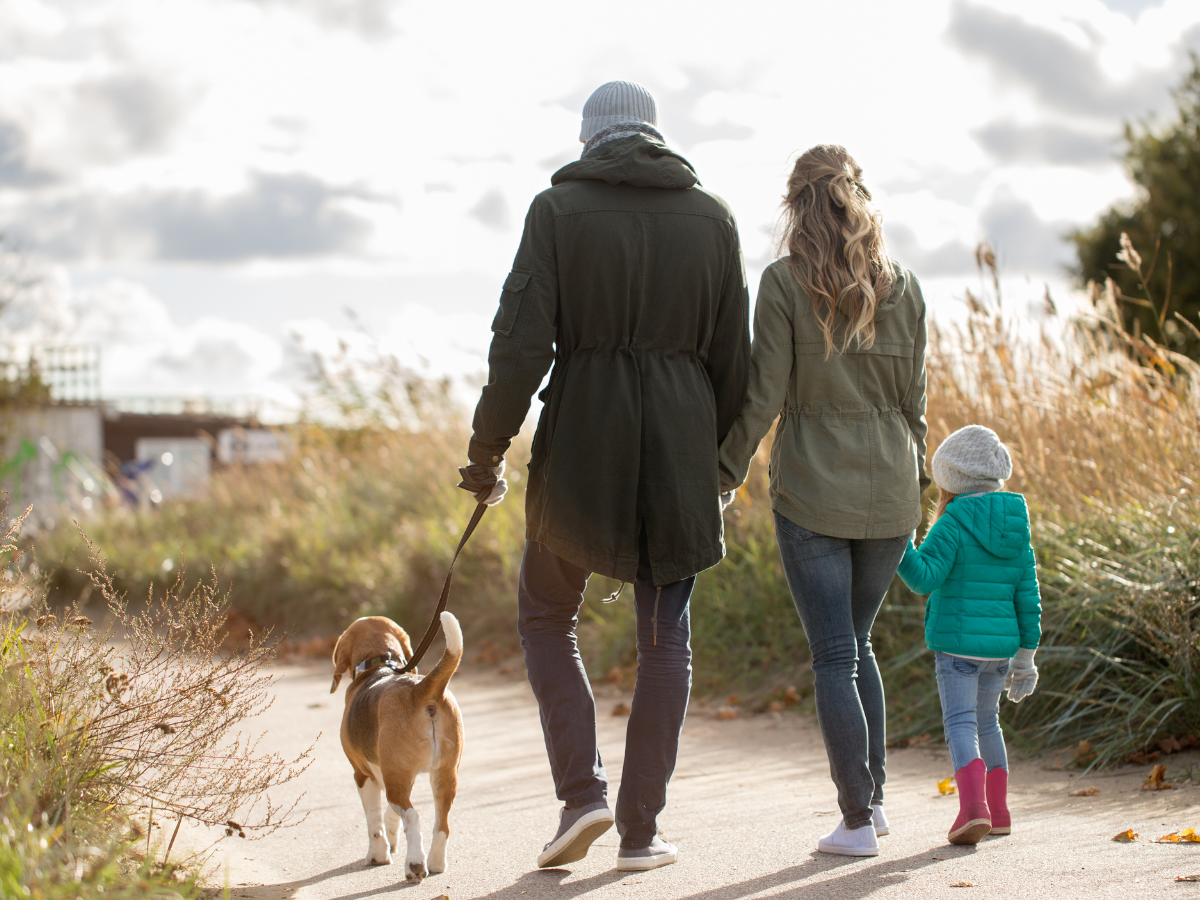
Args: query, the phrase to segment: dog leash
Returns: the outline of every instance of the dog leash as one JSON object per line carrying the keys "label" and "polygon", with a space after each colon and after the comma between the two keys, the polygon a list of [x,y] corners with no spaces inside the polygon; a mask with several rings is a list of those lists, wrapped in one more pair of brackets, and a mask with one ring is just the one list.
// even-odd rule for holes
{"label": "dog leash", "polygon": [[447,607],[455,565],[459,556],[481,520],[488,507],[483,502],[478,504],[459,542],[453,558],[432,620],[425,634],[410,660],[403,667],[396,670],[398,674],[407,673],[417,666],[441,627],[440,615]]}

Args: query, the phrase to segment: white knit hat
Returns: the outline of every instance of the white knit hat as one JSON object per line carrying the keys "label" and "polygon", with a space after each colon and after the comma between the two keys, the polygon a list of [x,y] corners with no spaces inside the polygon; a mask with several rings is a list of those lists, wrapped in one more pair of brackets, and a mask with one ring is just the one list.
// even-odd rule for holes
{"label": "white knit hat", "polygon": [[940,444],[931,461],[931,474],[936,484],[946,491],[956,494],[965,494],[1000,490],[1012,472],[1012,461],[1008,450],[993,430],[979,425],[968,425],[951,434]]}
{"label": "white knit hat", "polygon": [[597,88],[584,104],[580,141],[586,143],[599,131],[612,125],[630,123],[642,123],[657,127],[657,114],[655,100],[648,90],[636,83],[624,81],[611,81]]}

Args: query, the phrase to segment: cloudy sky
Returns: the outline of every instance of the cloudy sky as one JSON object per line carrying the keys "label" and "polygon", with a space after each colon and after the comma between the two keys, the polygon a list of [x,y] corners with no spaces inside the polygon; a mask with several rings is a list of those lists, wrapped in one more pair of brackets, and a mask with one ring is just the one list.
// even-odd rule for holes
{"label": "cloudy sky", "polygon": [[964,288],[975,281],[973,245],[986,236],[998,250],[1013,296],[1039,297],[1044,282],[1065,296],[1070,252],[1061,235],[1132,192],[1118,161],[1122,123],[1170,111],[1170,92],[1200,45],[1200,0],[989,0],[664,2],[653,0],[419,3],[406,0],[0,0],[0,227],[44,281],[0,319],[0,340],[95,340],[103,346],[106,395],[255,395],[293,404],[302,369],[293,336],[321,349],[370,339],[424,371],[477,377],[484,366],[489,322],[530,201],[557,168],[578,156],[578,114],[591,89],[612,78],[639,80],[657,96],[663,132],[736,212],[753,285],[772,256],[770,235],[794,154],[817,142],[842,143],[858,158],[885,218],[890,252],[919,276],[938,315],[953,315]]}

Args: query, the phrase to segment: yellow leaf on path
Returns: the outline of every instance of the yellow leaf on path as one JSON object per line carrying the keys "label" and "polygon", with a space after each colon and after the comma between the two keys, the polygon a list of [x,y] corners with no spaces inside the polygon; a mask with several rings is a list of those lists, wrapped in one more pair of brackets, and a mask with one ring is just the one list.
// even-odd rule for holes
{"label": "yellow leaf on path", "polygon": [[1128,829],[1116,835],[1110,840],[1117,842],[1132,842],[1137,840],[1139,834],[1130,829]]}
{"label": "yellow leaf on path", "polygon": [[1174,785],[1165,782],[1165,766],[1160,764],[1154,766],[1141,787],[1142,791],[1173,789]]}
{"label": "yellow leaf on path", "polygon": [[953,776],[937,781],[937,787],[941,795],[948,795],[953,794],[957,791],[953,783]]}
{"label": "yellow leaf on path", "polygon": [[739,718],[739,710],[735,707],[727,705],[723,705],[717,708],[716,717],[719,720],[733,720]]}
{"label": "yellow leaf on path", "polygon": [[954,882],[949,885],[951,887],[963,888],[967,887],[971,887],[975,886],[973,882],[969,881],[957,881],[959,882]]}
{"label": "yellow leaf on path", "polygon": [[1200,882],[1200,874],[1194,874],[1196,875],[1180,876],[1176,876],[1175,881],[1178,882]]}
{"label": "yellow leaf on path", "polygon": [[1099,789],[1093,786],[1091,787],[1079,789],[1069,792],[1069,796],[1076,797],[1087,796],[1091,796],[1099,793]]}
{"label": "yellow leaf on path", "polygon": [[615,704],[612,710],[612,716],[618,716],[629,715],[631,711],[629,704],[623,703],[624,702]]}
{"label": "yellow leaf on path", "polygon": [[1180,831],[1175,831],[1159,838],[1155,842],[1164,843],[1200,843],[1200,834],[1197,834],[1194,828],[1187,828]]}

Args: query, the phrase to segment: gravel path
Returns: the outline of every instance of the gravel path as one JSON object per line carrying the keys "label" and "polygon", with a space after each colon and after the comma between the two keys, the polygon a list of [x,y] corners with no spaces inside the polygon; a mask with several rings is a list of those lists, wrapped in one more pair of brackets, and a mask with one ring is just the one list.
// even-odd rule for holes
{"label": "gravel path", "polygon": [[[816,838],[837,823],[836,800],[819,734],[812,718],[784,713],[723,722],[693,703],[662,827],[680,849],[680,862],[653,872],[623,876],[615,870],[616,830],[602,836],[586,859],[565,869],[536,871],[535,856],[553,831],[558,816],[534,701],[525,681],[489,668],[465,667],[451,684],[464,713],[467,740],[449,847],[449,870],[412,887],[404,883],[401,864],[367,868],[364,817],[338,737],[343,694],[329,695],[329,666],[280,666],[276,704],[256,725],[267,732],[265,745],[293,752],[320,733],[315,762],[291,793],[303,790],[307,822],[259,841],[225,840],[212,860],[209,884],[228,887],[233,900],[347,900],[384,895],[427,900],[446,894],[453,900],[568,900],[579,897],[747,900],[751,898],[1036,897],[1200,897],[1200,883],[1175,883],[1176,875],[1200,874],[1200,844],[1172,845],[1147,841],[1183,827],[1200,827],[1200,789],[1184,779],[1185,753],[1168,758],[1168,773],[1183,784],[1173,791],[1142,792],[1143,769],[1089,776],[1048,768],[1043,760],[1016,760],[1013,769],[1014,835],[987,839],[973,849],[944,843],[958,800],[938,795],[935,781],[952,773],[945,748],[891,750],[886,801],[893,833],[882,839],[880,857],[856,860],[815,853]],[[625,720],[608,713],[623,698],[612,688],[601,688],[601,749],[611,778],[619,778]],[[427,846],[433,806],[424,776],[415,795]],[[1143,838],[1132,844],[1112,843],[1111,836],[1130,827]],[[1091,785],[1100,789],[1093,797],[1069,797],[1068,791]],[[200,847],[205,835],[192,833],[185,842]],[[952,885],[972,881],[968,894]]]}

